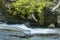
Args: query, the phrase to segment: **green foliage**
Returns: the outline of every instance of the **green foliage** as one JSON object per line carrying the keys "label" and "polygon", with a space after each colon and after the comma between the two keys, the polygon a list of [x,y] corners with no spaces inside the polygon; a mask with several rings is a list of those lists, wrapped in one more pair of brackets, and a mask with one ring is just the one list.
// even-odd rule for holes
{"label": "green foliage", "polygon": [[[44,22],[44,16],[43,11],[42,11],[46,4],[46,2],[44,1],[39,2],[36,0],[18,0],[15,2],[10,4],[13,6],[7,10],[8,12],[14,16],[17,16],[18,13],[18,17],[23,18],[21,19],[26,19],[26,16],[25,15],[29,16],[36,11],[38,15],[40,18],[40,23],[43,24]],[[13,9],[12,10],[12,8],[13,8]]]}
{"label": "green foliage", "polygon": [[38,14],[38,15],[40,19],[39,21],[40,25],[44,25],[44,16],[43,9],[46,5],[46,2],[44,1],[42,1],[38,3],[38,6],[36,10],[37,10]]}
{"label": "green foliage", "polygon": [[55,23],[56,21],[56,15],[46,15],[45,18],[44,23],[45,21],[45,25],[50,25],[51,23]]}
{"label": "green foliage", "polygon": [[2,0],[0,0],[0,9],[4,8],[3,7],[3,5]]}
{"label": "green foliage", "polygon": [[[39,17],[40,20],[39,21],[40,25],[44,25],[44,22],[47,24],[52,22],[55,17],[53,15],[49,15],[48,17],[48,15],[44,15],[45,13],[43,11],[44,7],[46,6],[50,7],[53,3],[52,4],[50,0],[40,0],[42,1],[38,0],[16,0],[16,2],[11,2],[13,3],[7,2],[3,5],[3,1],[1,0],[0,1],[0,7],[3,11],[4,13],[4,11],[8,13],[6,14],[10,14],[8,16],[10,21],[11,19],[16,20],[20,20],[18,21],[22,20],[26,20],[29,15],[31,18],[31,14],[36,12],[36,13]],[[6,3],[7,4],[11,6],[9,8],[5,8]],[[2,2],[1,3],[1,1],[2,1]]]}

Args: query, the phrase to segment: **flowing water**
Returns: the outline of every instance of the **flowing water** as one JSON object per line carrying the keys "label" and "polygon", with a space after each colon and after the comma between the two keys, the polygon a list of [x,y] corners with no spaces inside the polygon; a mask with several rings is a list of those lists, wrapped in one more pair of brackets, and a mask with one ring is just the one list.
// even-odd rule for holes
{"label": "flowing water", "polygon": [[[14,26],[14,27],[10,28],[10,26],[13,26],[13,25],[8,25],[9,27],[6,27],[6,24],[4,24],[2,25],[0,24],[0,40],[60,40],[60,35],[53,35],[52,33],[51,35],[44,35],[42,34],[42,35],[35,35],[33,34],[33,35],[27,35],[22,32],[22,31],[15,31],[15,28],[17,29],[15,26],[19,27],[17,25]],[[20,28],[23,28],[24,29],[25,28],[25,29],[29,29],[26,27],[23,28],[23,26],[21,25]],[[9,28],[12,29],[14,28],[14,30],[8,30]],[[4,26],[4,27],[1,27],[1,26]],[[34,33],[34,31],[32,33]],[[42,30],[39,30],[42,31]],[[40,33],[39,31],[38,32]],[[20,30],[18,29],[18,30]],[[15,28],[14,27],[15,27]],[[2,29],[1,29],[2,28]],[[8,29],[7,29],[8,28]],[[36,32],[37,32],[37,31]]]}
{"label": "flowing water", "polygon": [[[59,35],[55,35],[51,36],[53,35],[48,36],[44,35],[36,35],[28,36],[24,34],[21,32],[14,31],[6,30],[0,30],[0,40],[60,40],[60,36]],[[26,36],[26,37],[25,38],[25,36]]]}

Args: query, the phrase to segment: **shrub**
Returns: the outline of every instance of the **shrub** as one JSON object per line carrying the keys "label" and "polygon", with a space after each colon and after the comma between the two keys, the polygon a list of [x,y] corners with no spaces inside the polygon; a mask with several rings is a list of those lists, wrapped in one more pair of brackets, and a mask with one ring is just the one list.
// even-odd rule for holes
{"label": "shrub", "polygon": [[[32,19],[32,15],[31,14],[34,14],[35,12],[35,11],[38,16],[40,20],[39,20],[40,25],[44,25],[44,22],[46,23],[47,22],[47,24],[52,21],[51,20],[53,20],[51,16],[48,17],[48,15],[46,17],[45,14],[43,10],[44,9],[44,7],[49,6],[50,4],[49,4],[50,2],[48,3],[48,1],[47,0],[46,1],[42,0],[41,1],[40,0],[38,1],[38,0],[16,0],[16,2],[12,2],[11,4],[10,2],[7,2],[8,5],[10,5],[10,7],[8,8],[3,7],[5,12],[6,11],[8,15],[10,21],[11,19],[16,21],[16,20],[19,20],[20,21],[20,20],[27,20],[27,17],[30,16],[32,20],[34,19]],[[46,4],[49,4],[49,5],[46,5]],[[51,18],[49,19],[49,18]],[[6,3],[5,4],[6,4]],[[54,17],[53,17],[54,18]],[[51,20],[50,20],[51,19]],[[47,22],[48,21],[48,22]]]}
{"label": "shrub", "polygon": [[[39,18],[40,18],[40,21],[39,22],[40,22],[40,24],[43,24],[44,23],[44,15],[42,10],[43,10],[43,8],[45,7],[46,3],[45,1],[38,2],[37,0],[18,0],[15,2],[14,3],[11,3],[12,7],[8,9],[7,12],[9,12],[9,14],[12,14],[13,16],[18,18],[19,17],[19,18],[22,18],[22,20],[27,18],[28,16],[31,16],[32,13],[34,13],[36,11],[37,13],[36,14],[38,14]],[[19,16],[17,17],[17,16]]]}

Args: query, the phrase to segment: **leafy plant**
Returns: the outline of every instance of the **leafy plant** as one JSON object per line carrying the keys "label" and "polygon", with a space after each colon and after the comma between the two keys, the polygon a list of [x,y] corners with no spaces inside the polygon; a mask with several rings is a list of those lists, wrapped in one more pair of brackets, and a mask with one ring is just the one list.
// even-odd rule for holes
{"label": "leafy plant", "polygon": [[[9,13],[8,18],[9,16],[9,20],[10,18],[16,20],[20,20],[18,21],[22,20],[26,20],[29,15],[32,19],[32,15],[30,14],[34,14],[35,11],[38,16],[40,20],[39,21],[40,25],[44,25],[45,20],[47,23],[47,24],[51,21],[47,22],[48,19],[49,21],[49,17],[45,16],[44,14],[45,14],[43,10],[44,8],[45,7],[51,5],[48,3],[51,3],[46,0],[40,0],[42,1],[38,0],[40,1],[36,0],[16,0],[16,2],[8,3],[10,2],[5,3],[5,5],[8,4],[11,6],[9,8],[5,8],[3,5],[3,7],[7,13],[8,15]],[[50,18],[52,19],[51,16]],[[46,21],[45,19],[46,17]],[[54,18],[54,17],[53,16],[53,18]]]}
{"label": "leafy plant", "polygon": [[7,10],[7,13],[8,11],[10,15],[11,14],[13,19],[13,17],[16,18],[21,18],[23,19],[21,20],[26,19],[26,15],[28,17],[29,16],[36,11],[37,12],[36,15],[37,13],[40,19],[39,22],[42,26],[44,23],[44,16],[43,9],[46,5],[46,2],[44,1],[39,2],[35,0],[17,0],[16,2],[12,3],[11,4],[12,7]]}
{"label": "leafy plant", "polygon": [[40,19],[40,23],[43,24],[44,20],[44,15],[42,11],[46,4],[47,3],[43,1],[39,2],[36,0],[18,0],[15,2],[10,4],[13,6],[9,9],[7,11],[14,16],[17,16],[18,13],[18,17],[23,18],[21,19],[26,19],[26,15],[28,17],[29,16],[36,11],[37,12],[36,15],[37,13]]}

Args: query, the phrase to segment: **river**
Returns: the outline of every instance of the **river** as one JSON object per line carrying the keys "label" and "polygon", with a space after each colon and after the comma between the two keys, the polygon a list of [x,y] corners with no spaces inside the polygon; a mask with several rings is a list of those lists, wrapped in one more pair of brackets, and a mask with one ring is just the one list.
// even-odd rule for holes
{"label": "river", "polygon": [[[50,36],[49,35],[32,35],[32,36],[28,36],[22,33],[22,32],[17,32],[17,31],[10,31],[10,30],[0,30],[0,40],[60,40],[60,36],[59,35],[50,35]],[[25,36],[24,36],[25,35]],[[25,37],[26,36],[26,37]]]}
{"label": "river", "polygon": [[[27,35],[23,33],[22,31],[7,30],[10,28],[10,29],[14,29],[18,27],[15,27],[15,26],[17,26],[17,25],[14,25],[14,28],[13,25],[8,25],[8,26],[6,24],[0,24],[0,40],[60,40],[60,35],[56,34]],[[17,28],[23,28],[23,26]],[[33,31],[32,33],[34,33]],[[39,30],[42,31],[42,30]],[[38,32],[41,33],[38,31]],[[10,26],[12,26],[10,27]],[[27,28],[25,27],[27,29]],[[9,27],[8,26],[9,26]],[[2,29],[1,29],[2,28]],[[5,28],[5,29],[4,28]],[[8,28],[8,29],[7,28]],[[19,29],[18,29],[19,30]],[[56,30],[57,30],[57,29]],[[60,33],[60,32],[59,33]]]}

